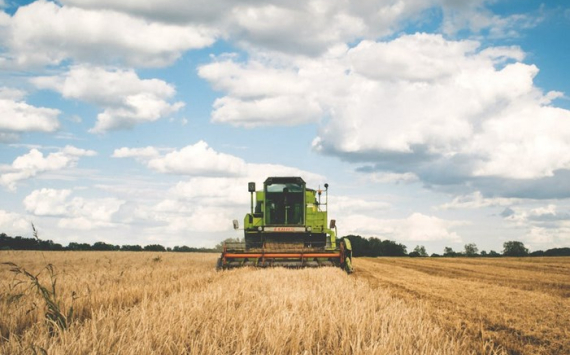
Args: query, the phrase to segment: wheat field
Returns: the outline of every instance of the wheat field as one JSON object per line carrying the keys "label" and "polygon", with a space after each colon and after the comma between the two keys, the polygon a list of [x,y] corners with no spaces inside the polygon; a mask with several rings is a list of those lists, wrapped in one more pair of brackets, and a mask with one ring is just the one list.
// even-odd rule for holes
{"label": "wheat field", "polygon": [[[242,269],[219,272],[214,271],[216,254],[111,252],[45,252],[1,251],[0,263],[13,263],[31,274],[16,273],[14,265],[0,264],[0,354],[11,354],[307,354],[565,354],[570,347],[568,329],[569,322],[570,260],[563,258],[533,259],[459,259],[357,258],[354,262],[356,274],[348,275],[336,268],[292,270],[286,269]],[[35,280],[49,292],[43,295],[32,281]],[[53,273],[44,267],[53,264]]]}

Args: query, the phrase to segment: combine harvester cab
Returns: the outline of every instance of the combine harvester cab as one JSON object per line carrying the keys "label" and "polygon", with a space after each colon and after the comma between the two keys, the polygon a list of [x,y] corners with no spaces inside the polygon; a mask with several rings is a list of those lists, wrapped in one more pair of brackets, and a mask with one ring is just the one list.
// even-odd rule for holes
{"label": "combine harvester cab", "polygon": [[[348,273],[352,273],[352,249],[348,238],[337,239],[335,220],[327,224],[328,183],[325,186],[325,201],[321,203],[321,190],[308,189],[304,180],[299,177],[268,177],[264,183],[263,190],[256,191],[255,183],[251,182],[247,186],[251,196],[251,211],[244,217],[244,243],[226,243],[217,264],[217,270],[244,266],[263,267],[280,266],[297,268],[306,267],[334,266],[344,268]],[[239,229],[239,222],[234,219],[234,229]]]}

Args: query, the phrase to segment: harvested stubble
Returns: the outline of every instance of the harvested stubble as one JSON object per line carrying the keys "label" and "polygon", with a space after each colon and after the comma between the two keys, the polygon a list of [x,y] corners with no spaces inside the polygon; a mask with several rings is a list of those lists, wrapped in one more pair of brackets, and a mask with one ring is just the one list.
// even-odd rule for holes
{"label": "harvested stubble", "polygon": [[372,287],[386,290],[392,295],[412,305],[419,304],[438,325],[454,334],[461,334],[491,342],[503,349],[509,354],[523,354],[566,355],[570,353],[570,258],[566,257],[551,258],[359,258],[356,278],[366,280]]}
{"label": "harvested stubble", "polygon": [[[14,261],[29,270],[39,272],[46,262],[53,263],[59,272],[58,285],[66,307],[72,303],[71,295],[74,290],[79,296],[73,303],[76,313],[68,329],[51,336],[43,322],[41,302],[37,295],[28,293],[16,300],[13,296],[22,290],[13,286],[12,276],[5,267],[1,269],[0,328],[2,336],[0,352],[4,354],[19,354],[46,351],[50,354],[182,354],[297,354],[451,354],[494,353],[493,347],[481,340],[458,334],[451,335],[434,320],[421,302],[413,305],[390,295],[388,291],[371,287],[369,282],[346,274],[334,268],[296,270],[278,269],[243,269],[214,272],[215,255],[167,253],[158,258],[154,254],[114,252],[46,252],[42,258],[37,252],[1,252],[0,261]],[[34,304],[38,305],[32,312],[26,313]]]}

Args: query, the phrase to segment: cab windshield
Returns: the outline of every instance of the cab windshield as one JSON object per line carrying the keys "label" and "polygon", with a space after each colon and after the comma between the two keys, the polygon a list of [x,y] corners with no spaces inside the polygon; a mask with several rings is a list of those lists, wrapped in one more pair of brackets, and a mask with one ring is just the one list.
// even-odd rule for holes
{"label": "cab windshield", "polygon": [[303,192],[304,185],[292,182],[290,183],[270,183],[266,185],[266,209],[265,213],[266,219],[266,224],[271,225],[302,225],[304,214],[303,208],[304,204]]}

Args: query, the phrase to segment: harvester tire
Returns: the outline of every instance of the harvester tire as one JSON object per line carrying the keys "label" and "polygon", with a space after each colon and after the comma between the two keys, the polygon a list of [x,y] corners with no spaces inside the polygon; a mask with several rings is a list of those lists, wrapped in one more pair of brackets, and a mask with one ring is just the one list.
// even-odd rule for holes
{"label": "harvester tire", "polygon": [[219,271],[223,269],[222,258],[218,258],[217,260],[216,267],[216,271]]}

